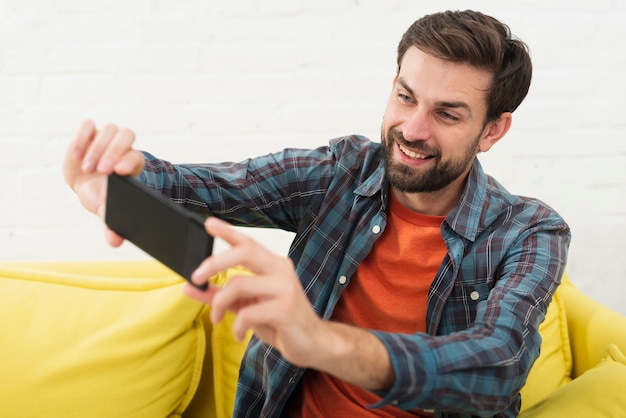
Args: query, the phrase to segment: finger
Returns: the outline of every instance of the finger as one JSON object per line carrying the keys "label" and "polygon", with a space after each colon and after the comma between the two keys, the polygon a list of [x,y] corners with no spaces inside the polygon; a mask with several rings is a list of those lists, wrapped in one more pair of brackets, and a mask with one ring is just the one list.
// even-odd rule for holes
{"label": "finger", "polygon": [[287,257],[276,255],[263,246],[244,234],[240,233],[227,223],[216,218],[208,218],[205,222],[206,231],[215,237],[223,239],[233,246],[227,250],[207,258],[196,268],[191,277],[193,282],[199,285],[203,284],[211,277],[220,272],[233,267],[244,266],[254,273],[265,274],[281,271],[285,274],[294,274],[293,262]]}
{"label": "finger", "polygon": [[205,283],[212,277],[222,271],[238,266],[244,265],[245,256],[241,248],[232,247],[219,253],[206,258],[201,263],[192,273],[191,278],[194,283],[198,285],[201,285]]}
{"label": "finger", "polygon": [[186,282],[183,288],[183,293],[188,296],[201,302],[207,304],[211,304],[215,294],[219,291],[219,287],[213,285],[209,285],[207,289],[203,291]]}
{"label": "finger", "polygon": [[285,290],[284,282],[269,277],[244,275],[232,277],[230,281],[214,296],[212,304],[211,320],[218,323],[223,317],[226,311],[231,311],[236,313],[242,308],[251,305],[259,304],[261,300],[277,297]]}
{"label": "finger", "polygon": [[75,136],[68,147],[63,165],[63,175],[66,182],[72,189],[74,189],[76,176],[82,172],[81,164],[87,148],[95,136],[96,132],[95,126],[92,121],[86,120],[81,125]]}
{"label": "finger", "polygon": [[114,167],[115,172],[120,175],[126,175],[135,176],[139,175],[142,171],[145,165],[145,160],[143,155],[140,151],[133,150],[125,154]]}
{"label": "finger", "polygon": [[275,328],[272,326],[274,317],[270,318],[266,311],[273,312],[277,310],[273,308],[271,303],[260,303],[256,305],[251,305],[242,309],[238,312],[232,327],[233,333],[237,341],[243,341],[249,330],[254,330],[258,337],[271,345],[274,341],[274,332]]}
{"label": "finger", "polygon": [[[229,248],[219,254],[214,254],[206,259],[192,272],[191,279],[196,285],[201,285],[207,282],[209,278],[229,268],[241,265],[243,265],[246,257],[246,250],[237,245]],[[225,222],[216,218],[208,218],[205,222],[205,229],[210,235],[221,238],[228,236],[229,243],[234,244],[242,244],[246,242],[246,237],[241,234],[237,241],[237,235],[233,228]]]}
{"label": "finger", "polygon": [[69,155],[67,156],[77,161],[81,161],[85,154],[89,145],[94,138],[97,132],[94,122],[90,120],[83,121],[72,142],[69,148]]}
{"label": "finger", "polygon": [[105,238],[108,243],[112,246],[114,247],[118,247],[122,245],[124,241],[124,238],[109,228],[107,226],[105,229]]}
{"label": "finger", "polygon": [[284,319],[277,316],[276,310],[273,304],[269,302],[261,302],[253,305],[249,305],[239,310],[235,318],[232,328],[233,333],[237,341],[243,341],[249,330],[253,330],[259,338],[270,344],[274,344],[274,338],[277,322]]}
{"label": "finger", "polygon": [[[199,285],[204,284],[211,277],[225,270],[242,266],[257,274],[266,274],[280,270],[289,274],[289,269],[293,270],[293,264],[290,259],[272,253],[263,249],[253,248],[260,244],[254,243],[250,245],[232,247],[206,258],[194,271],[191,276],[192,281]],[[254,255],[258,251],[259,255]]]}
{"label": "finger", "polygon": [[98,162],[97,171],[104,174],[110,174],[122,158],[128,153],[132,151],[132,145],[135,140],[135,135],[133,131],[124,128],[116,131],[111,141],[107,143]]}
{"label": "finger", "polygon": [[208,217],[205,222],[205,227],[208,233],[214,236],[219,237],[223,239],[232,246],[245,243],[252,239],[244,234],[240,233],[234,229],[231,225],[224,221],[218,218],[212,217]]}
{"label": "finger", "polygon": [[[101,156],[102,156],[109,144],[117,133],[119,129],[116,125],[108,124],[98,131],[90,146],[87,148],[85,156],[83,159],[81,168],[84,172],[89,173],[95,172],[99,165]],[[108,174],[107,172],[102,174]]]}
{"label": "finger", "polygon": [[231,267],[242,265],[255,273],[264,274],[275,271],[277,263],[282,265],[287,259],[272,252],[262,245],[246,235],[238,231],[233,227],[227,223],[219,219],[211,217],[206,220],[205,225],[207,232],[215,237],[221,238],[233,247],[230,250],[215,256],[213,262],[218,271]]}

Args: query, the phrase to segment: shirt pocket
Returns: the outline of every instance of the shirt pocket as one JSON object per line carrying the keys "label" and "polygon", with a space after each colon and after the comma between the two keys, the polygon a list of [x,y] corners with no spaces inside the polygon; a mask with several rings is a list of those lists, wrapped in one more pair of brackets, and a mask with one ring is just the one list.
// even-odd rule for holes
{"label": "shirt pocket", "polygon": [[469,284],[463,285],[463,290],[464,298],[470,305],[475,307],[477,304],[488,299],[491,288],[490,284],[484,283],[477,284]]}
{"label": "shirt pocket", "polygon": [[488,301],[492,288],[489,284],[484,283],[480,284],[464,285],[464,292],[466,296],[466,305],[470,313],[470,323],[475,325],[476,321],[483,322],[485,315],[489,309],[489,303]]}

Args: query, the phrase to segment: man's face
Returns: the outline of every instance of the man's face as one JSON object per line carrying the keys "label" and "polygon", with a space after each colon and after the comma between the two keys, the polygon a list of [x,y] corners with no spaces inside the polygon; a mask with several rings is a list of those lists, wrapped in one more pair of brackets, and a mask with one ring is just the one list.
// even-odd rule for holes
{"label": "man's face", "polygon": [[464,180],[478,152],[488,145],[484,142],[485,120],[487,111],[486,94],[491,82],[491,77],[488,73],[465,64],[459,64],[441,60],[412,47],[408,49],[402,60],[401,68],[394,82],[393,90],[387,105],[381,134],[385,163],[386,174],[391,186],[402,192],[409,193],[434,192]]}

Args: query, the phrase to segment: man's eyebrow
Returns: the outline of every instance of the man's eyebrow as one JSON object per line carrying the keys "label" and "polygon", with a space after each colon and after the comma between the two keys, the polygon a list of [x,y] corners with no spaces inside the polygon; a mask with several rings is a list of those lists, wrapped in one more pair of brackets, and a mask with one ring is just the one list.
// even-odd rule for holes
{"label": "man's eyebrow", "polygon": [[439,101],[434,103],[439,107],[454,109],[462,109],[466,111],[471,115],[472,113],[470,106],[466,103],[461,101],[454,102],[444,101]]}
{"label": "man's eyebrow", "polygon": [[402,78],[398,78],[397,81],[401,86],[404,89],[413,97],[414,97],[414,92]]}
{"label": "man's eyebrow", "polygon": [[[455,109],[462,109],[466,111],[471,115],[472,111],[469,105],[462,101],[447,101],[439,101],[435,102],[436,107]],[[397,81],[401,86],[404,89],[413,97],[415,97],[415,93],[407,83],[402,78],[398,78]]]}

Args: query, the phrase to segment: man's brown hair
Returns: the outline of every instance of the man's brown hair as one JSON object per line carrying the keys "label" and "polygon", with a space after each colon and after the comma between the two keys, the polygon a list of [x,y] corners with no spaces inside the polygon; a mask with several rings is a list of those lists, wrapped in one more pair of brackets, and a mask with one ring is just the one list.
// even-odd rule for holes
{"label": "man's brown hair", "polygon": [[448,11],[424,16],[412,24],[403,36],[398,46],[397,62],[399,71],[403,57],[408,48],[414,46],[428,54],[447,61],[468,64],[492,73],[492,82],[487,95],[487,114],[485,122],[498,119],[503,112],[513,112],[527,95],[532,77],[532,64],[526,44],[512,36],[509,27],[496,19],[478,12],[468,10],[466,11]]}

